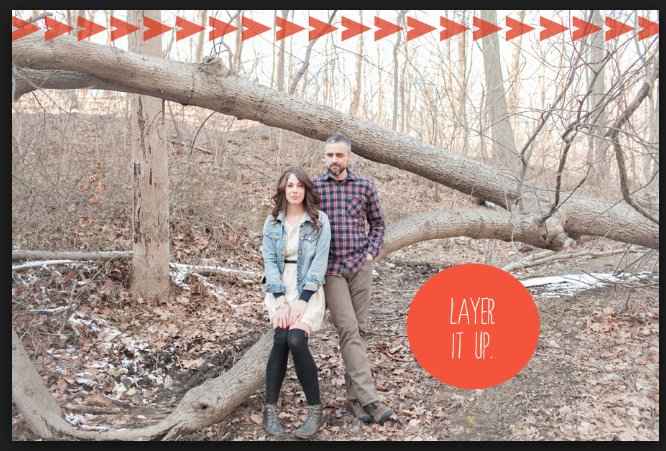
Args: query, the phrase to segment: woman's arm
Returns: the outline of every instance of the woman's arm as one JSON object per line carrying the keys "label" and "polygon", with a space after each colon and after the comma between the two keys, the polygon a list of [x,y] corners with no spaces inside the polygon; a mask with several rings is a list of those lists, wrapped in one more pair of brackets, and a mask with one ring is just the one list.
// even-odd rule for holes
{"label": "woman's arm", "polygon": [[269,215],[264,224],[263,231],[262,248],[261,246],[264,267],[265,285],[266,291],[272,293],[276,297],[286,292],[286,288],[282,282],[281,274],[277,263],[279,258],[276,247],[276,242],[270,235],[270,223],[273,217]]}
{"label": "woman's arm", "polygon": [[317,242],[315,254],[308,271],[304,279],[305,283],[303,291],[309,290],[315,292],[324,284],[328,261],[331,236],[331,230],[329,221],[327,215],[321,211],[321,228]]}

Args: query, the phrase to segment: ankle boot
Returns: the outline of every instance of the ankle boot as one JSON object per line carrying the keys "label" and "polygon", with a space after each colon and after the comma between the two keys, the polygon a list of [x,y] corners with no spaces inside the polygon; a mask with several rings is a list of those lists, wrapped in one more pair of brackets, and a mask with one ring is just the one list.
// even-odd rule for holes
{"label": "ankle boot", "polygon": [[323,413],[321,404],[314,405],[307,405],[307,415],[306,419],[302,425],[298,429],[294,431],[294,435],[299,438],[304,439],[308,439],[315,435],[321,425],[322,419],[322,413]]}
{"label": "ankle boot", "polygon": [[263,414],[263,425],[266,432],[272,435],[278,435],[276,436],[284,435],[285,431],[278,417],[277,404],[265,404]]}

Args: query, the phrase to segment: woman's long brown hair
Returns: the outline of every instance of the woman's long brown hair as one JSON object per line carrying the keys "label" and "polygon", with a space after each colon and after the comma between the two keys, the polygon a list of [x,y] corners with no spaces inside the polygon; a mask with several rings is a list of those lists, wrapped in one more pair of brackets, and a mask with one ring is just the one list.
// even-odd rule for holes
{"label": "woman's long brown hair", "polygon": [[302,168],[294,166],[286,169],[279,179],[277,184],[276,193],[272,196],[273,204],[272,216],[276,220],[280,211],[284,211],[286,215],[287,202],[285,190],[289,176],[292,174],[305,186],[304,204],[304,208],[312,220],[316,230],[320,227],[318,216],[320,201],[320,196],[314,189],[313,184],[309,177]]}

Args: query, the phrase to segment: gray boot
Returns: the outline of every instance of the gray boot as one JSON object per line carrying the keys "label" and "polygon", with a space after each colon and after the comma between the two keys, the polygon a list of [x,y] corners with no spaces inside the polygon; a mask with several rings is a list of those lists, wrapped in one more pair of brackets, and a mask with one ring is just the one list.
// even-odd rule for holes
{"label": "gray boot", "polygon": [[322,421],[322,414],[323,412],[321,404],[307,405],[307,417],[303,424],[293,432],[295,436],[302,439],[307,439],[313,437],[321,425]]}
{"label": "gray boot", "polygon": [[278,417],[277,404],[265,404],[263,414],[263,425],[266,432],[272,435],[280,436],[285,434],[285,431]]}

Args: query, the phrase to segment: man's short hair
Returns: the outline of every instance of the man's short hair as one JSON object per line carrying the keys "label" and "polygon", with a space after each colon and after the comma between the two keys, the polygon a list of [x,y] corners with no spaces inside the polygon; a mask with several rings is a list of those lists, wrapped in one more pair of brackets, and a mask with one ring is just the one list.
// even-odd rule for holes
{"label": "man's short hair", "polygon": [[336,132],[327,139],[325,143],[328,144],[338,143],[342,143],[346,144],[350,151],[351,149],[351,140],[345,135],[339,132]]}

